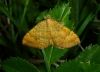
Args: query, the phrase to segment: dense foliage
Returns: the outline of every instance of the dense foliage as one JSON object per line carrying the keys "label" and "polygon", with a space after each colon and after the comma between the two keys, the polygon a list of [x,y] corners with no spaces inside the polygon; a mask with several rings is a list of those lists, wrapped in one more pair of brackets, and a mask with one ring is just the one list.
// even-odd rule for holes
{"label": "dense foliage", "polygon": [[[100,72],[100,55],[99,57],[100,51],[99,53],[100,49],[100,19],[99,15],[100,13],[100,1],[98,0],[52,0],[48,1],[50,0],[0,0],[0,72],[4,71],[7,72]],[[24,35],[39,22],[43,20],[47,15],[50,15],[52,19],[54,19],[56,20],[75,32],[79,37],[81,42],[80,45],[75,46],[69,49],[58,49],[58,48],[54,46],[50,46],[42,50],[40,50],[26,46],[22,45],[22,40]],[[84,50],[81,49],[81,46],[84,48]]]}

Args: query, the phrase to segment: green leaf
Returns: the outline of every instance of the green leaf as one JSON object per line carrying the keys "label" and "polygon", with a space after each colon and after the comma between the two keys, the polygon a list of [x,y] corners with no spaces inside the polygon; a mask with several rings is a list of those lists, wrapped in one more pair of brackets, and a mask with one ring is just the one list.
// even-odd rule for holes
{"label": "green leaf", "polygon": [[73,26],[72,22],[69,20],[70,10],[69,3],[67,4],[60,5],[56,7],[51,10],[50,10],[48,14],[50,14],[51,18],[53,18],[60,22],[64,25],[71,29],[72,31],[74,29]]}
{"label": "green leaf", "polygon": [[66,61],[54,70],[54,72],[83,72],[83,71],[80,65],[80,62],[76,61],[77,60],[74,60],[70,61],[66,62],[68,61]]}
{"label": "green leaf", "polygon": [[5,69],[3,69],[7,72],[21,72],[9,66],[5,65]]}
{"label": "green leaf", "polygon": [[48,11],[49,10],[44,10],[46,11],[41,12],[38,17],[37,17],[35,22],[37,23],[43,20],[45,17]]}
{"label": "green leaf", "polygon": [[98,45],[92,45],[94,46],[90,45],[87,47],[86,48],[77,58],[78,59],[82,61],[82,62],[86,62],[90,61],[92,63],[100,64],[100,54],[99,56],[100,52],[100,46]]}
{"label": "green leaf", "polygon": [[69,2],[70,7],[71,5],[71,19],[74,23],[75,21],[75,27],[77,27],[79,23],[79,6],[80,8],[79,3],[80,5],[79,0],[68,0]]}
{"label": "green leaf", "polygon": [[94,15],[92,11],[85,20],[79,29],[77,33],[79,36],[80,36],[86,27],[89,23],[89,21],[93,19]]}
{"label": "green leaf", "polygon": [[95,10],[89,13],[87,17],[84,21],[80,28],[79,29],[77,33],[79,36],[80,36],[86,27],[92,19],[96,16],[100,9],[100,5],[99,3]]}
{"label": "green leaf", "polygon": [[52,15],[50,16],[53,17],[58,20],[60,21],[64,21],[63,20],[67,15],[69,18],[70,10],[69,4],[62,4],[64,5],[60,5],[56,7],[51,10],[50,10],[48,14]]}
{"label": "green leaf", "polygon": [[24,20],[27,9],[29,2],[29,0],[26,0],[26,1],[23,13],[21,22],[21,26],[22,26],[23,20]]}
{"label": "green leaf", "polygon": [[96,64],[91,64],[82,62],[76,59],[72,60],[67,62],[66,61],[63,63],[58,67],[53,71],[55,72],[100,72],[100,65]]}
{"label": "green leaf", "polygon": [[44,49],[45,51],[45,55],[46,53],[47,60],[49,64],[52,64],[58,60],[60,59],[58,58],[61,58],[65,53],[66,51],[67,53],[68,49],[59,49],[53,46],[49,46],[48,48]]}
{"label": "green leaf", "polygon": [[81,62],[81,66],[84,71],[85,72],[100,72],[100,65],[96,64],[92,64],[84,63]]}
{"label": "green leaf", "polygon": [[74,30],[73,24],[74,25],[72,21],[70,19],[69,21],[70,9],[69,4],[62,4],[64,5],[59,5],[59,6],[52,8],[54,9],[49,10],[49,13],[48,10],[46,10],[40,14],[37,18],[36,22],[38,22],[44,18],[46,18],[47,15],[50,15],[51,17],[51,18],[56,20],[62,24],[66,26],[72,30]]}
{"label": "green leaf", "polygon": [[36,67],[29,63],[25,60],[18,57],[16,58],[13,57],[4,61],[3,62],[3,67],[6,72],[39,72],[39,71]]}

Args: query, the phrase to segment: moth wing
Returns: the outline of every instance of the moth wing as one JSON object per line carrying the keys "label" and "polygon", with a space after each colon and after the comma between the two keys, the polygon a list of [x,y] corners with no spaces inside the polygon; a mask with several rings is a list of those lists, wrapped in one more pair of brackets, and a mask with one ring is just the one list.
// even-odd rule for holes
{"label": "moth wing", "polygon": [[47,47],[50,43],[49,44],[50,40],[49,42],[50,37],[48,32],[47,31],[47,27],[46,20],[39,22],[36,26],[29,31],[24,37],[22,41],[23,44],[31,47],[42,49]]}
{"label": "moth wing", "polygon": [[51,35],[50,35],[52,39],[53,44],[59,48],[70,48],[80,43],[80,41],[77,35],[72,31],[68,28],[57,22],[56,21],[55,25],[52,26],[52,28]]}

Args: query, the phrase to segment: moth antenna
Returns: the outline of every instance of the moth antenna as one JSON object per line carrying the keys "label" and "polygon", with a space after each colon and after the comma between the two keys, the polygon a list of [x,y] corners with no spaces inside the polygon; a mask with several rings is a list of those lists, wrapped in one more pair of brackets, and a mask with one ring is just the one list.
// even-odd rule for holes
{"label": "moth antenna", "polygon": [[79,46],[82,50],[83,52],[84,50],[84,48],[80,45],[82,44],[78,44]]}

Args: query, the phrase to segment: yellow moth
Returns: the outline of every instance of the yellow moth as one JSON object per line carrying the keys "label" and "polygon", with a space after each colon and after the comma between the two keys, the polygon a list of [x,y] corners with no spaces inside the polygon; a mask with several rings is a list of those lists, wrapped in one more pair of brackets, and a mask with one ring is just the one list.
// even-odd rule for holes
{"label": "yellow moth", "polygon": [[47,18],[44,20],[40,22],[27,33],[24,37],[22,41],[23,44],[28,46],[40,49],[43,49],[49,46],[49,45],[53,45],[61,49],[68,48],[70,48],[80,43],[80,40],[76,34],[68,28],[63,25],[59,22],[53,19],[51,19],[48,15]]}

